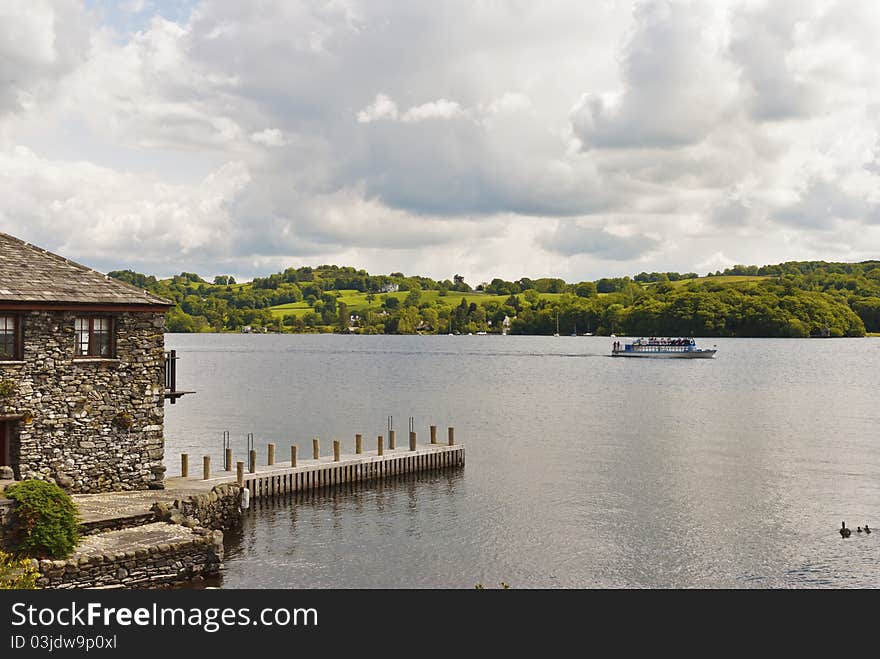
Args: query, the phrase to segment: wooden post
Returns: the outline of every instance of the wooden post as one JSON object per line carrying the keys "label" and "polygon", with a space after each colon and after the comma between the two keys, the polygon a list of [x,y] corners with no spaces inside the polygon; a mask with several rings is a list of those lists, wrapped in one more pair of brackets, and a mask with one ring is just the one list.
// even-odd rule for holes
{"label": "wooden post", "polygon": [[314,438],[313,441],[313,459],[318,460],[320,457],[319,441],[318,438]]}
{"label": "wooden post", "polygon": [[236,466],[237,478],[237,482],[239,486],[243,486],[244,480],[244,461],[237,461]]}
{"label": "wooden post", "polygon": [[384,441],[383,435],[379,435],[377,441],[377,445],[378,455],[381,456],[383,455]]}
{"label": "wooden post", "polygon": [[188,477],[188,453],[181,453],[181,477]]}
{"label": "wooden post", "polygon": [[454,441],[454,428],[449,426],[448,431],[448,444],[449,446],[453,446],[455,442]]}
{"label": "wooden post", "polygon": [[333,440],[333,445],[334,461],[339,462],[340,460],[340,444],[339,440]]}
{"label": "wooden post", "polygon": [[233,452],[231,448],[225,448],[225,471],[232,471],[233,465]]}
{"label": "wooden post", "polygon": [[257,455],[256,450],[251,450],[249,453],[249,473],[255,473],[256,471]]}
{"label": "wooden post", "polygon": [[431,425],[430,428],[430,443],[432,444],[436,444],[437,442],[437,426],[435,425]]}
{"label": "wooden post", "polygon": [[415,451],[416,449],[416,432],[412,430],[409,434],[409,445],[410,451]]}
{"label": "wooden post", "polygon": [[296,467],[297,465],[297,446],[295,445],[291,445],[290,449],[291,453],[291,467]]}
{"label": "wooden post", "polygon": [[267,447],[268,455],[267,464],[271,466],[275,464],[275,451],[276,445],[273,443],[268,443]]}
{"label": "wooden post", "polygon": [[360,434],[356,434],[355,441],[356,439],[356,454],[362,454],[362,435]]}
{"label": "wooden post", "polygon": [[203,456],[203,479],[207,481],[210,477],[210,456],[206,455],[207,456]]}
{"label": "wooden post", "polygon": [[388,447],[391,451],[395,449],[395,431],[390,429],[389,434],[389,438]]}

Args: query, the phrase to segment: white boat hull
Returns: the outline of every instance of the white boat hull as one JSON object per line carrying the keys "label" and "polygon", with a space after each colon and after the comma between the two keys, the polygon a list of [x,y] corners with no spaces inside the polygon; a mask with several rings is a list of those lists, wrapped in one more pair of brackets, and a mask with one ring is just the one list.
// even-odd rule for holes
{"label": "white boat hull", "polygon": [[612,357],[620,357],[666,359],[706,359],[713,358],[717,350],[713,350],[699,349],[701,350],[663,352],[659,351],[655,352],[645,351],[612,351]]}

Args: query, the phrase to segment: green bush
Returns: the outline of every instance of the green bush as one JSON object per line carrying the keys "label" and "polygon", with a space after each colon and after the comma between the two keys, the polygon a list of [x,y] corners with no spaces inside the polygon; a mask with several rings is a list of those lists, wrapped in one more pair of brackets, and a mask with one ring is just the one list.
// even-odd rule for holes
{"label": "green bush", "polygon": [[49,482],[34,480],[28,480],[11,486],[6,489],[5,496],[17,502],[15,510],[18,521],[18,551],[28,556],[41,558],[43,557],[64,558],[72,552],[78,541],[78,511],[70,496],[58,486]]}
{"label": "green bush", "polygon": [[0,590],[21,589],[32,589],[36,588],[36,582],[39,576],[38,572],[27,558],[18,559],[0,550]]}

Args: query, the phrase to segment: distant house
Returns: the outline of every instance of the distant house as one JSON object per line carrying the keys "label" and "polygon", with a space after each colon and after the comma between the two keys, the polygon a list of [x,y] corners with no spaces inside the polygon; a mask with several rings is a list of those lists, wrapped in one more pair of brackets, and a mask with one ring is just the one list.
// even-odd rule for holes
{"label": "distant house", "polygon": [[168,386],[166,376],[175,373],[173,366],[167,372],[164,345],[165,314],[173,303],[0,232],[0,472],[0,477],[50,479],[75,492],[163,488],[164,399],[179,396],[174,385]]}
{"label": "distant house", "polygon": [[380,293],[393,293],[399,291],[399,285],[394,283],[389,283],[382,286],[379,290]]}

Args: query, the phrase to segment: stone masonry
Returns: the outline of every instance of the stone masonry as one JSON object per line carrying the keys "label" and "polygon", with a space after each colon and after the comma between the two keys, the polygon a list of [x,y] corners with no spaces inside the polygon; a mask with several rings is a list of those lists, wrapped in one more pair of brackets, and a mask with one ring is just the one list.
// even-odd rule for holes
{"label": "stone masonry", "polygon": [[73,492],[95,492],[162,488],[164,479],[163,452],[164,396],[164,314],[156,312],[120,312],[101,315],[115,319],[116,354],[114,359],[75,359],[75,313],[64,311],[30,311],[22,314],[23,336],[23,360],[0,363],[0,414],[20,418],[10,441],[16,478],[50,480]]}
{"label": "stone masonry", "polygon": [[64,560],[45,560],[35,561],[41,575],[37,583],[39,587],[54,589],[87,588],[122,588],[139,589],[168,587],[219,575],[223,567],[223,532],[200,528],[192,529],[177,525],[157,522],[134,528],[124,529],[86,537],[71,558]]}

